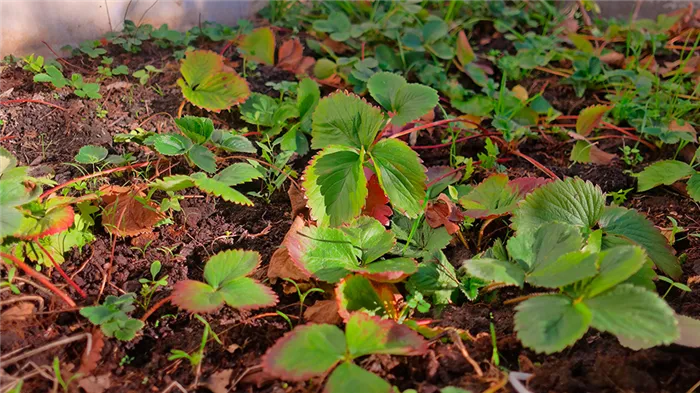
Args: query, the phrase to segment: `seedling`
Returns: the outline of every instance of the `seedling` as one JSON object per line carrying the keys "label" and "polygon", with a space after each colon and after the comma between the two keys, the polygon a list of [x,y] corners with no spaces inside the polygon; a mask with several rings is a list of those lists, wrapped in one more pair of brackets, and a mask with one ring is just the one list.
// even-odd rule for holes
{"label": "seedling", "polygon": [[61,365],[60,361],[58,357],[54,357],[52,364],[53,371],[57,382],[62,388],[64,393],[68,393],[70,385],[73,381],[81,378],[82,374],[78,373],[71,375],[67,382],[63,377],[61,371]]}
{"label": "seedling", "polygon": [[28,55],[21,59],[26,63],[22,68],[35,74],[42,72],[44,65],[44,56],[36,56],[33,54]]}
{"label": "seedling", "polygon": [[609,193],[609,196],[613,198],[613,202],[612,200],[613,205],[621,206],[627,200],[629,192],[633,190],[633,188],[628,188],[630,189],[623,189]]}
{"label": "seedling", "polygon": [[158,73],[162,73],[162,70],[155,67],[151,65],[146,65],[143,69],[135,71],[132,75],[133,77],[138,79],[141,85],[146,85],[152,75]]}
{"label": "seedling", "polygon": [[168,358],[168,360],[187,359],[192,367],[195,368],[200,365],[204,357],[204,351],[210,335],[219,344],[223,345],[219,337],[211,328],[208,322],[200,316],[195,314],[195,318],[204,324],[204,329],[199,348],[194,353],[190,354],[182,350],[174,349],[171,350],[171,354]]}
{"label": "seedling", "polygon": [[45,67],[43,73],[37,73],[33,78],[33,82],[38,82],[51,83],[55,88],[59,89],[71,84],[71,81],[65,78],[62,72],[55,66],[51,65]]}
{"label": "seedling", "polygon": [[19,296],[20,292],[19,288],[14,285],[13,282],[16,272],[16,267],[13,266],[8,269],[7,278],[7,280],[5,281],[0,282],[0,288],[8,287],[11,291],[13,293]]}
{"label": "seedling", "polygon": [[140,293],[143,300],[142,300],[141,304],[144,310],[147,310],[154,295],[160,287],[166,288],[168,284],[168,274],[158,279],[156,279],[161,269],[161,262],[157,260],[150,265],[150,271],[151,279],[141,278],[140,277],[139,282],[142,286]]}
{"label": "seedling", "polygon": [[296,290],[299,297],[300,306],[299,315],[299,320],[301,320],[303,316],[303,309],[306,297],[313,292],[319,292],[323,294],[324,290],[320,288],[311,288],[305,292],[302,293],[301,289],[297,283],[293,280],[288,278],[284,278],[284,280],[289,282],[293,284]]}
{"label": "seedling", "polygon": [[422,355],[427,352],[427,342],[409,328],[389,320],[385,320],[362,313],[353,313],[347,323],[345,333],[337,326],[325,324],[302,325],[288,333],[266,352],[262,362],[265,372],[285,380],[296,381],[304,381],[316,376],[329,375],[325,388],[328,393],[356,392],[358,388],[367,391],[391,391],[391,385],[379,377],[354,364],[354,359],[371,354],[385,354],[411,356]]}
{"label": "seedling", "polygon": [[666,297],[670,292],[673,288],[677,288],[682,291],[687,292],[692,292],[692,289],[686,285],[675,281],[667,277],[663,276],[658,276],[658,279],[665,282],[669,284],[669,287],[662,297],[662,299],[665,299]]}
{"label": "seedling", "polygon": [[96,83],[88,83],[84,82],[82,75],[78,74],[72,74],[70,82],[74,89],[74,93],[79,97],[84,98],[97,99],[102,98],[102,95],[99,93],[100,85]]}
{"label": "seedling", "polygon": [[89,319],[92,324],[99,325],[103,333],[108,337],[114,337],[123,341],[129,341],[133,339],[138,331],[143,328],[144,323],[137,319],[130,318],[127,314],[135,309],[133,304],[136,297],[133,293],[128,293],[118,297],[110,295],[106,297],[104,303],[98,306],[85,307],[80,310],[80,314]]}
{"label": "seedling", "polygon": [[204,268],[204,282],[190,280],[180,281],[173,286],[172,303],[190,312],[197,313],[213,312],[225,304],[231,307],[248,310],[271,306],[277,303],[277,295],[267,287],[248,277],[260,264],[260,256],[257,252],[240,250],[228,250],[217,254],[210,258]]}

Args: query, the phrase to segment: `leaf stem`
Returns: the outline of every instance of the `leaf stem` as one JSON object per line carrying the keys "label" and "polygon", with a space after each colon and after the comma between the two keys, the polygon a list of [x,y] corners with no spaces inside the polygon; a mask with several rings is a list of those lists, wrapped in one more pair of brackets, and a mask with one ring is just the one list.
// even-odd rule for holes
{"label": "leaf stem", "polygon": [[142,316],[140,320],[144,322],[156,311],[165,304],[171,301],[173,297],[173,294],[162,299],[156,303]]}
{"label": "leaf stem", "polygon": [[453,119],[445,119],[410,128],[408,129],[392,135],[388,138],[396,138],[413,133],[413,132],[445,124],[456,122],[460,122],[470,124],[476,126],[480,130],[485,133],[490,132],[475,121],[465,119],[455,118]]}
{"label": "leaf stem", "polygon": [[11,261],[22,270],[29,276],[35,279],[58,296],[70,307],[76,307],[76,304],[67,294],[51,283],[47,277],[28,266],[24,262],[12,255],[0,252],[0,257],[7,259]]}
{"label": "leaf stem", "polygon": [[82,298],[87,298],[87,294],[70,278],[55,260],[48,250],[46,250],[37,240],[33,240],[34,244],[36,244],[49,259],[54,267],[69,285],[75,289]]}

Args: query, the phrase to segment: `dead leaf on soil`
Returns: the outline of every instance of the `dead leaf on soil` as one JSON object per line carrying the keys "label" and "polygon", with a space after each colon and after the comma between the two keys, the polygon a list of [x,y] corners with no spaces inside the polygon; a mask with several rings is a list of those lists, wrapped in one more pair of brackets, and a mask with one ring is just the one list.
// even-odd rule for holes
{"label": "dead leaf on soil", "polygon": [[92,335],[92,347],[90,352],[84,352],[81,358],[81,363],[77,373],[84,375],[88,375],[97,368],[97,364],[101,359],[101,352],[104,346],[104,336],[101,329],[94,329]]}
{"label": "dead leaf on soil", "polygon": [[270,261],[267,274],[270,279],[270,282],[274,284],[278,278],[288,278],[298,282],[299,281],[309,281],[310,277],[293,262],[285,245],[288,237],[292,234],[300,230],[304,227],[304,218],[297,216],[292,224],[281,245],[273,254]]}
{"label": "dead leaf on soil", "polygon": [[326,46],[332,50],[335,54],[341,54],[346,52],[351,48],[345,44],[341,42],[338,42],[333,40],[328,37],[326,37],[322,42],[322,44]]}
{"label": "dead leaf on soil", "polygon": [[19,302],[2,313],[2,319],[3,323],[11,321],[24,321],[34,314],[36,307],[34,303],[30,302]]}
{"label": "dead leaf on soil", "polygon": [[111,90],[120,89],[124,89],[129,88],[132,84],[128,82],[125,82],[122,81],[118,82],[114,82],[105,86],[105,90],[109,91]]}
{"label": "dead leaf on soil", "polygon": [[617,67],[621,67],[625,60],[625,55],[621,53],[614,51],[610,51],[600,56],[600,60],[605,63],[609,65]]}
{"label": "dead leaf on soil", "polygon": [[109,186],[99,189],[104,193],[102,200],[105,205],[102,220],[103,225],[107,231],[118,236],[127,237],[136,236],[152,230],[155,224],[162,220],[165,216],[157,210],[158,208],[156,204],[152,202],[143,203],[139,199],[146,197],[144,193],[138,189],[118,186]]}
{"label": "dead leaf on soil", "polygon": [[437,228],[444,225],[449,234],[455,234],[459,229],[459,224],[464,221],[464,214],[448,196],[444,194],[440,194],[436,200],[428,202],[428,205],[425,212],[426,221],[433,228]]}
{"label": "dead leaf on soil", "polygon": [[230,383],[233,372],[233,369],[226,369],[214,373],[202,383],[199,385],[209,389],[213,393],[226,393],[230,390],[227,387]]}
{"label": "dead leaf on soil", "polygon": [[308,208],[306,205],[306,199],[303,193],[296,185],[292,184],[288,190],[288,195],[290,199],[291,207],[291,217],[295,218],[300,215],[302,215],[306,218],[308,218],[309,212]]}
{"label": "dead leaf on soil", "polygon": [[338,312],[338,305],[336,300],[318,300],[315,304],[307,308],[304,312],[304,320],[310,323],[325,324],[339,324],[342,320]]}
{"label": "dead leaf on soil", "polygon": [[294,38],[283,43],[278,50],[278,59],[277,66],[282,69],[289,71],[295,74],[308,74],[309,69],[314,65],[315,59],[307,56],[303,56],[303,47],[298,38]]}
{"label": "dead leaf on soil", "polygon": [[78,386],[83,389],[87,393],[102,393],[111,387],[111,378],[110,374],[104,374],[97,376],[90,376],[83,378],[78,382]]}

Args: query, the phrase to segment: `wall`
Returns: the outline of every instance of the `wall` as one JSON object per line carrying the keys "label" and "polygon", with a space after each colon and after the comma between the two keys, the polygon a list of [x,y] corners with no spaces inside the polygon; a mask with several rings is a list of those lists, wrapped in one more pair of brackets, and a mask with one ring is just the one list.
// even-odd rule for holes
{"label": "wall", "polygon": [[57,51],[66,44],[76,45],[84,40],[95,39],[110,31],[120,31],[125,18],[135,22],[148,23],[157,27],[164,23],[175,29],[182,30],[191,28],[201,21],[213,21],[235,26],[237,20],[254,15],[266,2],[262,0],[241,0],[235,1],[213,0],[16,0],[0,0],[0,57],[10,54],[19,56],[34,53],[52,57],[51,53],[41,41],[46,41]]}

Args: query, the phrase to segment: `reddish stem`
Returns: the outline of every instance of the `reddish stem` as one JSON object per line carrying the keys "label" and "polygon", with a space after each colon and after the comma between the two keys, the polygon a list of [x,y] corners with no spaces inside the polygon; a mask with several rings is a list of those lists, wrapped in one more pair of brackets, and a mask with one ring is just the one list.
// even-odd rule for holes
{"label": "reddish stem", "polygon": [[76,303],[65,293],[51,283],[47,277],[33,269],[17,258],[11,255],[4,253],[0,252],[0,257],[7,259],[11,261],[29,276],[33,278],[39,282],[62,299],[69,307],[76,307]]}
{"label": "reddish stem", "polygon": [[8,105],[18,103],[35,103],[47,105],[63,111],[66,111],[67,109],[57,105],[44,101],[40,100],[28,99],[13,99],[15,100],[10,100],[0,101],[0,104],[4,105]]}
{"label": "reddish stem", "polygon": [[232,44],[234,42],[231,40],[230,39],[221,51],[220,50],[220,55],[223,56],[224,56],[225,53]]}
{"label": "reddish stem", "polygon": [[262,136],[262,133],[255,131],[251,132],[250,132],[242,134],[243,137],[254,136]]}
{"label": "reddish stem", "polygon": [[168,302],[172,300],[173,296],[174,295],[171,295],[161,300],[155,304],[142,316],[141,321],[144,322],[156,311],[161,307]]}
{"label": "reddish stem", "polygon": [[89,73],[90,71],[83,68],[75,65],[62,58],[54,50],[46,41],[42,40],[41,42],[56,56],[57,60],[58,61],[64,64],[72,67],[86,73]]}
{"label": "reddish stem", "polygon": [[364,61],[365,55],[365,42],[363,41],[361,45],[361,60]]}
{"label": "reddish stem", "polygon": [[34,242],[47,256],[50,260],[54,267],[69,285],[73,287],[78,293],[82,298],[87,298],[87,294],[70,278],[55,260],[53,257],[38,241],[34,240]]}
{"label": "reddish stem", "polygon": [[648,147],[652,150],[654,151],[659,150],[654,145],[648,142],[643,140],[630,132],[622,128],[607,122],[603,122],[602,124],[606,127],[610,128],[630,137],[633,139],[636,138],[636,140]]}
{"label": "reddish stem", "polygon": [[153,163],[150,161],[140,163],[116,168],[114,168],[94,173],[76,178],[64,183],[58,185],[46,191],[40,195],[39,200],[40,201],[53,193],[70,185],[84,180],[109,174],[116,172],[144,167]]}
{"label": "reddish stem", "polygon": [[520,152],[519,150],[512,150],[508,152],[526,160],[549,176],[551,178],[555,180],[560,180],[560,178],[553,172],[537,161],[533,158]]}

